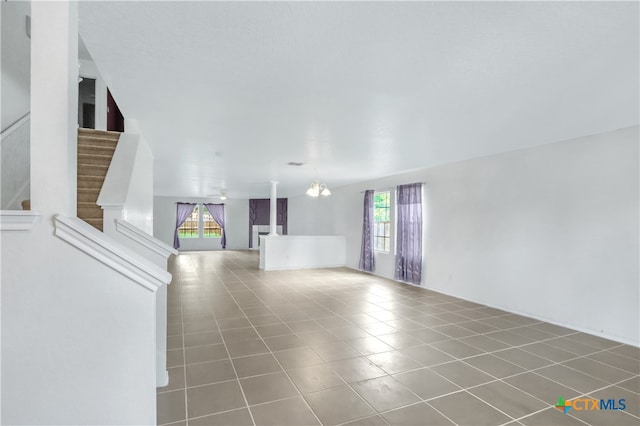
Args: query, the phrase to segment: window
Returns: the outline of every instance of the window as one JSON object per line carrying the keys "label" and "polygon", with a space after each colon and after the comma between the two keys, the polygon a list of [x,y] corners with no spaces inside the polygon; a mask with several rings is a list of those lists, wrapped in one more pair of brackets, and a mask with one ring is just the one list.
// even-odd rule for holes
{"label": "window", "polygon": [[385,191],[383,192],[376,192],[374,195],[374,250],[380,252],[390,253],[390,236],[391,220],[390,213],[391,209],[390,202],[391,196],[390,191]]}
{"label": "window", "polygon": [[217,222],[215,221],[206,207],[203,207],[203,238],[218,238],[222,236],[222,232],[221,228]]}
{"label": "window", "polygon": [[205,206],[200,204],[196,206],[191,214],[183,224],[178,228],[179,238],[220,238],[222,235],[222,230],[220,226],[213,218]]}
{"label": "window", "polygon": [[199,238],[199,212],[200,206],[196,206],[191,214],[182,225],[178,228],[178,232],[179,238]]}

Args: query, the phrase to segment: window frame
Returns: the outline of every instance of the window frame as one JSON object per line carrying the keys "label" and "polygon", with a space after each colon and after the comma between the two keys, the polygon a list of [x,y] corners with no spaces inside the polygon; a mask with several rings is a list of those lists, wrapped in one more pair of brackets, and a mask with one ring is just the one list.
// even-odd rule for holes
{"label": "window frame", "polygon": [[[393,237],[395,229],[394,213],[393,190],[391,189],[384,190],[374,190],[374,212],[373,235],[374,243],[373,245],[374,253],[381,254],[393,254]],[[388,221],[377,221],[376,218],[376,206],[376,195],[380,194],[387,194],[387,201],[386,205]],[[380,238],[387,239],[387,244],[383,244],[383,248],[385,246],[386,250],[378,248],[378,242]],[[384,229],[382,234],[378,234],[379,224],[386,224],[386,226],[382,225]]]}
{"label": "window frame", "polygon": [[[194,211],[193,211],[188,219],[179,227],[178,234],[179,238],[191,241],[196,240],[207,240],[222,239],[222,229],[219,224],[215,221],[206,208],[205,203],[195,203]],[[195,222],[189,219],[195,214],[197,214],[197,234],[188,236],[181,235],[180,230],[188,222]],[[215,235],[209,236],[205,235],[205,214],[209,215],[212,221],[216,224],[218,229],[220,229],[220,235]],[[193,226],[190,228],[193,229]]]}
{"label": "window frame", "polygon": [[[180,239],[191,240],[200,238],[200,214],[199,203],[194,208],[194,209],[189,216],[178,229],[178,236]],[[190,231],[190,235],[183,235],[180,230],[188,224],[190,224],[189,228],[185,230]],[[196,216],[195,220],[193,220],[194,213]],[[194,227],[192,222],[196,222]],[[195,229],[195,235],[193,234]]]}
{"label": "window frame", "polygon": [[[214,238],[222,239],[222,229],[219,224],[215,221],[206,207],[202,204],[203,209],[202,211],[200,223],[201,223],[201,238],[206,239],[216,239]],[[205,222],[212,222],[216,225],[214,229],[216,228],[220,231],[220,235],[206,235]],[[205,215],[208,215],[211,219],[210,221],[205,219]]]}

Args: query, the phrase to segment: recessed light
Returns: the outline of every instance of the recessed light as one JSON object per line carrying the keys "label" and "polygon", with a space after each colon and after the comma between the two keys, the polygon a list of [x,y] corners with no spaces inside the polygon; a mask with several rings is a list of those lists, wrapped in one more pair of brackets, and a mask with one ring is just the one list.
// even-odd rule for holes
{"label": "recessed light", "polygon": [[288,162],[290,163],[286,163],[290,166],[301,166],[305,163],[299,162]]}

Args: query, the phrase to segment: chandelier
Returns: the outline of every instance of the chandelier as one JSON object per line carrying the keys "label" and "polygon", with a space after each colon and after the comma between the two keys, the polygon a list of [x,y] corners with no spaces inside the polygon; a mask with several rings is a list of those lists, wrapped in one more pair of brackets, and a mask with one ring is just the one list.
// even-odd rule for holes
{"label": "chandelier", "polygon": [[332,194],[325,184],[320,184],[319,182],[315,181],[310,186],[306,192],[307,195],[316,198],[314,197],[319,197],[320,195],[324,196],[328,196]]}

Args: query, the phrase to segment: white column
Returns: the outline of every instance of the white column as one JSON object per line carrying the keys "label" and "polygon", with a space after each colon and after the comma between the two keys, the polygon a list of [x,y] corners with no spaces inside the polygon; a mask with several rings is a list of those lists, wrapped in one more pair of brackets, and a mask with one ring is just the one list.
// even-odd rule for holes
{"label": "white column", "polygon": [[77,183],[77,128],[78,78],[78,25],[77,2],[38,2],[31,2],[31,146],[30,150],[31,168],[31,209],[42,211],[44,218],[48,214],[62,214],[68,216],[76,216]]}
{"label": "white column", "polygon": [[271,187],[270,210],[270,231],[269,236],[277,236],[277,185],[278,181],[271,181]]}

